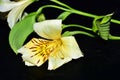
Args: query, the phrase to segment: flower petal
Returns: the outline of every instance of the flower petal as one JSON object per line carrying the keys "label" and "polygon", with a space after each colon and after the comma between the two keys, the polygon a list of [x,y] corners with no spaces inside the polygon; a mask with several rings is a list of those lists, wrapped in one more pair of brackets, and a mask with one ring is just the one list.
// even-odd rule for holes
{"label": "flower petal", "polygon": [[48,62],[48,70],[54,70],[58,68],[64,64],[72,60],[71,55],[70,57],[69,52],[68,52],[63,48],[65,47],[61,47],[61,49],[56,52],[52,53],[49,57]]}
{"label": "flower petal", "polygon": [[[25,65],[30,66],[34,65],[39,66],[40,66],[44,63],[42,62],[40,62],[40,58],[42,58],[37,55],[35,54],[37,53],[33,53],[28,47],[26,49],[26,46],[24,46],[17,51],[22,54],[22,58],[24,62],[25,60]],[[34,56],[35,55],[37,56]]]}
{"label": "flower petal", "polygon": [[20,20],[23,12],[26,7],[34,1],[29,0],[25,0],[28,2],[23,2],[25,3],[20,6],[18,6],[11,10],[8,15],[7,21],[9,25],[10,28],[12,28],[17,21]]}
{"label": "flower petal", "polygon": [[47,61],[49,55],[46,50],[47,49],[48,49],[48,47],[46,48],[45,44],[46,46],[47,44],[47,40],[33,38],[33,39],[24,46],[17,51],[22,54],[23,61],[25,61],[25,64],[29,66],[36,65],[36,66],[40,66],[46,61]]}
{"label": "flower petal", "polygon": [[21,7],[17,7],[15,8],[9,12],[7,20],[9,27],[12,28],[17,21],[21,18],[22,13],[24,9]]}
{"label": "flower petal", "polygon": [[35,66],[35,64],[30,63],[26,61],[25,60],[25,65],[30,66]]}
{"label": "flower petal", "polygon": [[62,27],[61,29],[62,24],[62,20],[48,20],[40,22],[34,24],[34,29],[37,34],[42,37],[49,39],[57,39],[61,37],[61,35]]}
{"label": "flower petal", "polygon": [[0,3],[0,12],[5,12],[10,10],[17,6],[19,6],[26,2],[27,1],[29,0],[24,0],[17,2],[12,1],[8,0],[1,0]]}
{"label": "flower petal", "polygon": [[83,54],[78,45],[77,42],[73,36],[68,36],[70,37],[62,37],[63,45],[66,46],[66,50],[68,50],[70,55],[73,59],[77,59],[78,58],[83,57]]}
{"label": "flower petal", "polygon": [[79,58],[83,56],[81,50],[80,52],[79,46],[78,46],[76,41],[74,37],[70,36],[71,37],[63,37],[62,39],[62,43],[61,47],[58,51],[51,54],[48,60],[49,60],[48,70],[54,70],[59,67],[68,62],[72,60],[72,58],[75,59]]}

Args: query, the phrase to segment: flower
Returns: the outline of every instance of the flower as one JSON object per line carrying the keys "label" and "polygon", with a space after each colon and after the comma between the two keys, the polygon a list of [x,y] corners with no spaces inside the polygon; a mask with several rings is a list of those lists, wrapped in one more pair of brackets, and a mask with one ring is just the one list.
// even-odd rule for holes
{"label": "flower", "polygon": [[[28,5],[35,1],[35,0],[21,0],[17,2],[11,1],[10,0],[2,0],[0,1],[0,12],[7,12],[7,11],[10,11],[8,15],[7,22],[8,22],[8,24],[11,29],[17,21],[21,19],[22,14],[24,10]],[[11,11],[10,10],[11,10]]]}
{"label": "flower", "polygon": [[41,66],[44,62],[48,60],[48,70],[55,70],[57,68],[70,61],[73,59],[77,59],[83,56],[83,55],[74,37],[72,36],[61,37],[63,36],[61,35],[62,29],[62,20],[46,20],[44,21],[35,23],[34,26],[34,31],[40,36],[44,38],[38,38],[40,39],[34,38],[29,42],[19,49],[18,52],[22,54],[23,61],[25,61],[25,65],[30,66]]}

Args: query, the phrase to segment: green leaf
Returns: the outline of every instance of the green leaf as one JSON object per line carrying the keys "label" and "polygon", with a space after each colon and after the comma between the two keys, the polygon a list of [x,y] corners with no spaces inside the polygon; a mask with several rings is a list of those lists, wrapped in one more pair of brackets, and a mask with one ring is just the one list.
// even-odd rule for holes
{"label": "green leaf", "polygon": [[35,23],[35,19],[37,15],[35,12],[30,14],[29,14],[21,21],[16,24],[15,25],[10,32],[9,37],[9,43],[14,52],[17,54],[17,50],[21,47],[28,36],[30,34],[33,32],[33,24]]}
{"label": "green leaf", "polygon": [[109,39],[110,31],[110,22],[112,14],[110,14],[103,16],[99,16],[94,19],[93,22],[93,28],[92,28],[94,32],[96,32],[102,39],[107,40]]}
{"label": "green leaf", "polygon": [[94,17],[92,29],[94,33],[95,31],[95,34],[98,30],[98,27],[96,23],[97,23],[99,22],[97,20],[103,17],[99,17],[99,16],[95,18]]}
{"label": "green leaf", "polygon": [[68,12],[64,12],[60,14],[57,18],[58,19],[66,20],[65,19],[72,13]]}
{"label": "green leaf", "polygon": [[111,18],[113,14],[114,13],[103,16],[103,18],[100,24],[104,24],[105,23],[110,22]]}

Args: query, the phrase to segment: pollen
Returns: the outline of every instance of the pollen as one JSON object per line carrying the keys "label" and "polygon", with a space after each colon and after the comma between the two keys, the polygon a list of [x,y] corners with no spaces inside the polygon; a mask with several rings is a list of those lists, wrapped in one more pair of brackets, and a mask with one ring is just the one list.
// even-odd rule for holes
{"label": "pollen", "polygon": [[45,62],[52,53],[53,55],[57,53],[55,52],[58,51],[61,44],[61,40],[60,39],[54,40],[49,40],[41,39],[33,38],[32,40],[25,45],[25,47],[29,49],[32,54],[31,54],[30,58],[34,58],[37,57],[38,58],[37,63],[38,64],[41,62]]}

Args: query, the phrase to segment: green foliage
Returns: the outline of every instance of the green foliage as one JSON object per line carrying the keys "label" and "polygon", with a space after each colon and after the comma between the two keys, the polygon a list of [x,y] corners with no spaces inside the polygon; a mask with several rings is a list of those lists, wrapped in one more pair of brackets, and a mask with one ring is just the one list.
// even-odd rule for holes
{"label": "green foliage", "polygon": [[110,23],[112,14],[110,14],[103,16],[99,16],[94,19],[93,22],[93,26],[92,29],[93,27],[93,32],[97,33],[102,39],[107,40],[109,39],[110,31]]}
{"label": "green foliage", "polygon": [[32,13],[28,15],[21,21],[16,24],[15,25],[11,30],[10,32],[9,39],[9,43],[14,52],[17,54],[17,50],[21,47],[28,36],[30,34],[33,32],[33,24],[35,23],[35,19],[37,15],[35,12],[33,13]]}
{"label": "green foliage", "polygon": [[46,19],[44,14],[42,13],[37,17],[37,21],[44,21]]}
{"label": "green foliage", "polygon": [[[19,22],[11,29],[9,37],[9,43],[14,52],[17,54],[17,50],[23,45],[26,39],[33,31],[33,25],[37,19],[37,21],[42,21],[46,19],[42,11],[43,11],[44,8],[53,8],[61,10],[63,10],[63,12],[56,18],[58,19],[62,19],[64,21],[69,15],[73,13],[74,14],[81,15],[79,16],[84,16],[92,18],[94,18],[93,22],[93,26],[92,29],[81,25],[75,24],[64,25],[63,28],[63,29],[69,27],[77,27],[87,30],[85,31],[67,31],[61,36],[69,36],[79,34],[83,34],[91,37],[95,37],[96,36],[86,31],[92,31],[98,34],[102,39],[106,40],[111,39],[115,39],[113,40],[119,39],[120,41],[120,37],[117,37],[110,35],[110,22],[117,23],[115,24],[120,24],[120,21],[112,19],[111,18],[112,14],[110,14],[103,16],[99,16],[92,14],[88,13],[78,10],[74,9],[67,5],[63,3],[58,1],[59,0],[51,0],[51,1],[56,3],[61,6],[53,5],[45,5],[40,7],[37,11],[27,15],[24,19]],[[40,14],[39,16],[37,15]]]}
{"label": "green foliage", "polygon": [[68,12],[64,12],[60,14],[57,18],[58,19],[66,20],[65,19],[72,13]]}

